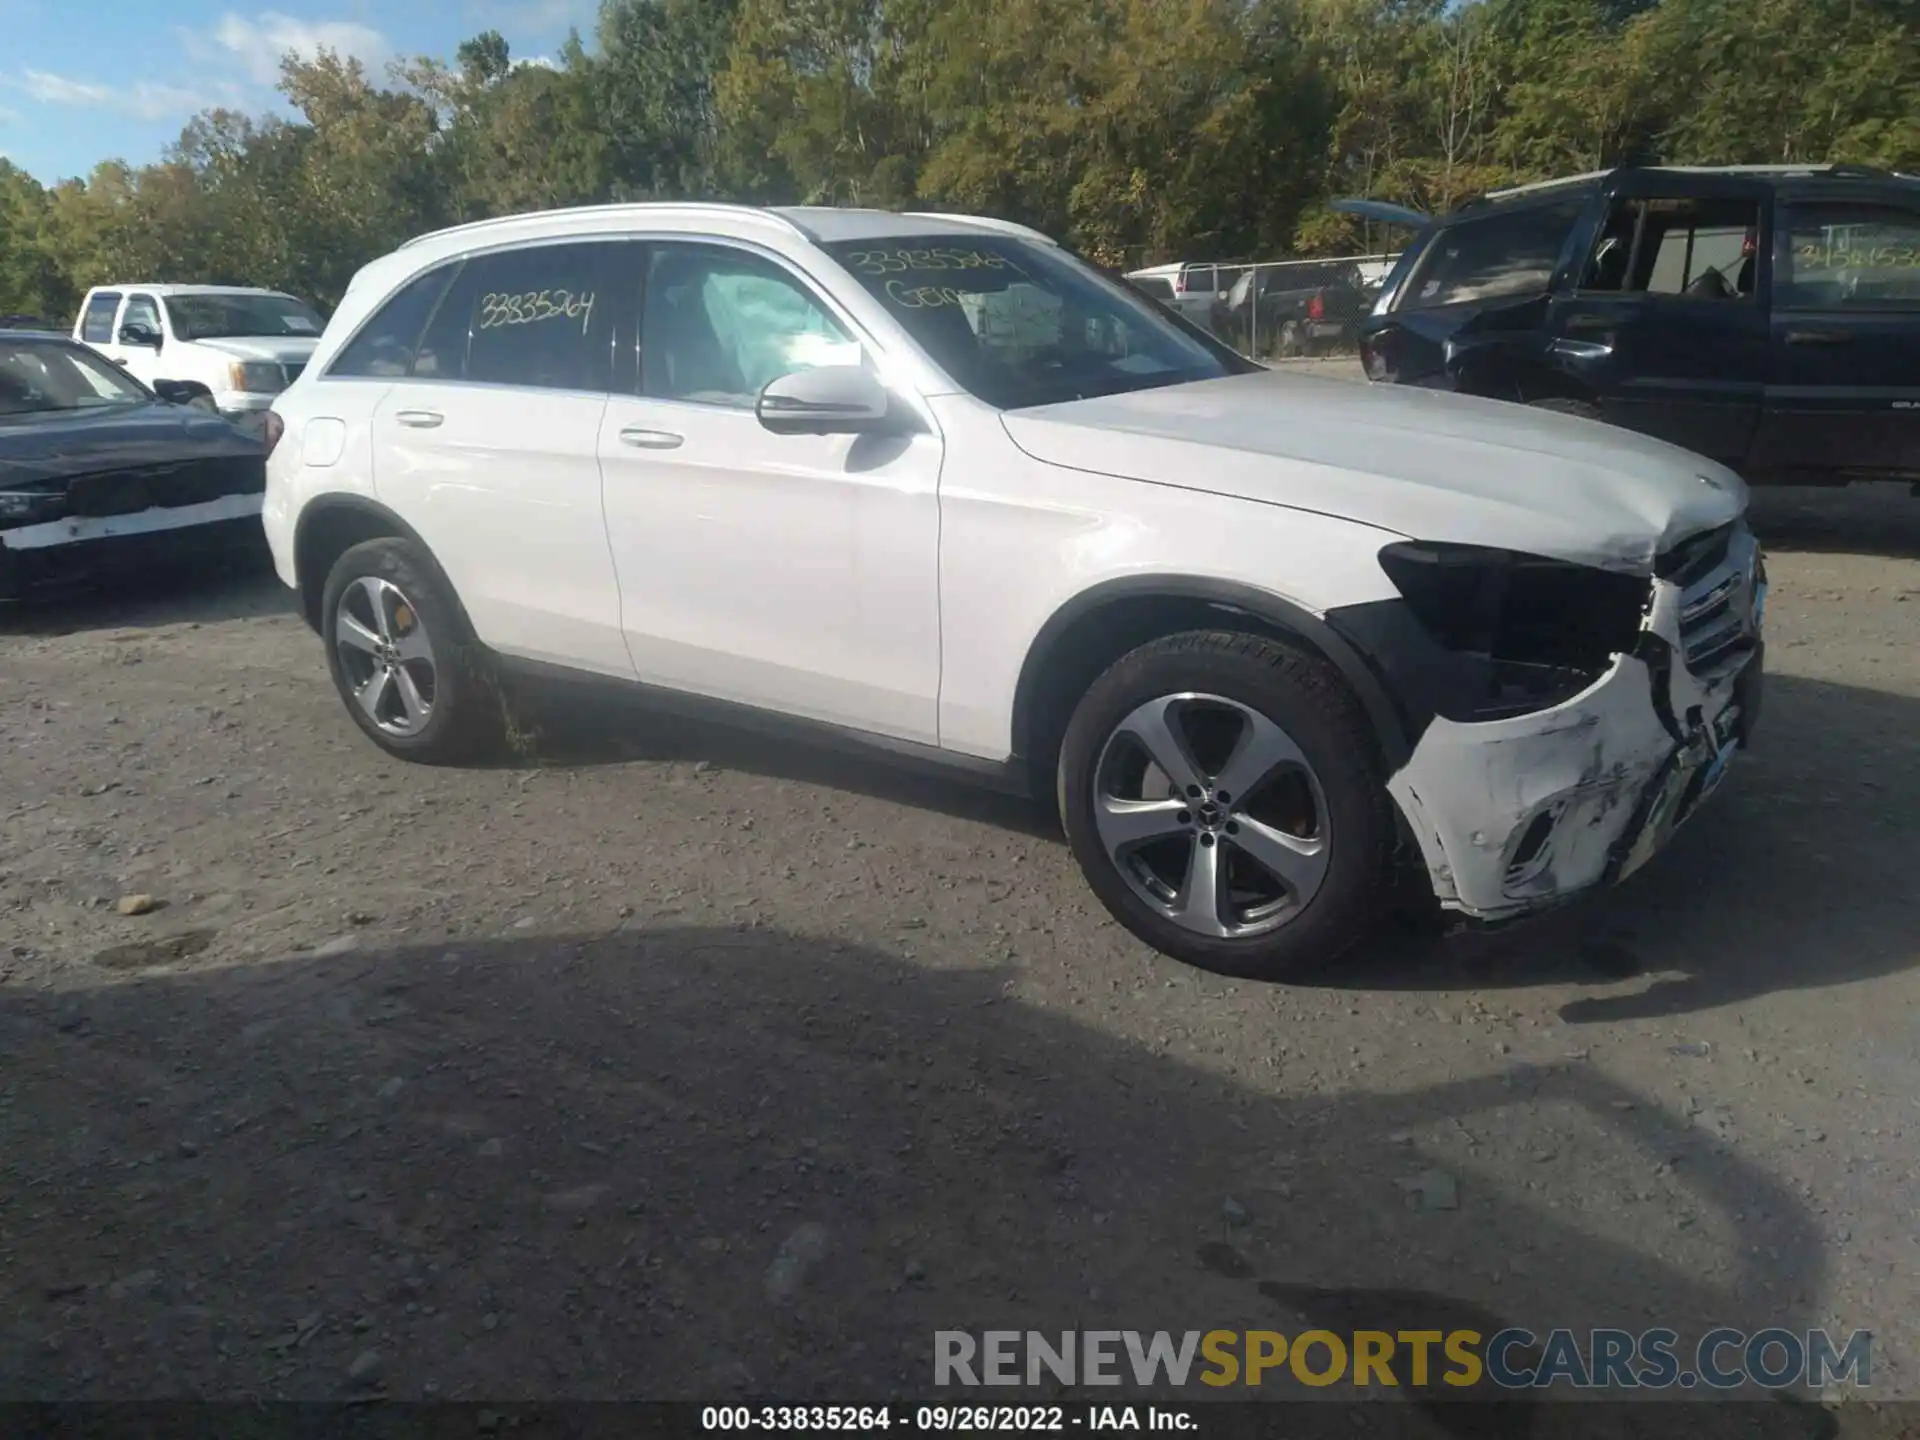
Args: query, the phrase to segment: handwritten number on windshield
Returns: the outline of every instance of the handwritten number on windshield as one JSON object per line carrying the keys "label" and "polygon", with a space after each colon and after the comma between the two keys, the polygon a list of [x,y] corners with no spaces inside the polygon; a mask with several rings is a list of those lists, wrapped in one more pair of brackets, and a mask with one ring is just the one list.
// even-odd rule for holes
{"label": "handwritten number on windshield", "polygon": [[505,294],[491,293],[481,295],[479,329],[534,324],[561,318],[580,320],[582,335],[587,333],[595,298],[594,292],[576,293],[561,288],[535,292]]}
{"label": "handwritten number on windshield", "polygon": [[934,308],[960,304],[973,292],[964,292],[948,287],[933,285],[910,287],[897,280],[889,280],[884,287],[886,298],[896,307],[902,309]]}
{"label": "handwritten number on windshield", "polygon": [[979,250],[938,247],[927,249],[874,250],[848,253],[847,264],[860,273],[871,276],[898,275],[910,272],[960,272],[984,270],[1003,273],[1025,274],[1020,267],[1000,254]]}

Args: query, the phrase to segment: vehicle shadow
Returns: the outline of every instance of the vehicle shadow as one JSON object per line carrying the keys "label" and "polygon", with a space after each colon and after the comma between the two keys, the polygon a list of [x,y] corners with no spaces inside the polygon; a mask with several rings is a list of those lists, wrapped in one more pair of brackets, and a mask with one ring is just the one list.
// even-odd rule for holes
{"label": "vehicle shadow", "polygon": [[274,576],[270,556],[263,541],[259,548],[189,566],[158,567],[0,605],[0,635],[51,637],[101,630],[226,621],[294,613],[293,597]]}
{"label": "vehicle shadow", "polygon": [[1843,488],[1763,486],[1752,488],[1748,520],[1768,550],[1874,555],[1892,558],[1920,558],[1920,503],[1906,483],[1857,485]]}
{"label": "vehicle shadow", "polygon": [[[1881,692],[1778,674],[1768,676],[1763,726],[1719,793],[1650,864],[1620,887],[1590,895],[1560,911],[1505,928],[1437,934],[1422,925],[1389,922],[1361,949],[1299,976],[1304,982],[1359,990],[1435,990],[1577,984],[1609,991],[1565,1005],[1563,1017],[1572,1022],[1643,1018],[1716,1008],[1775,991],[1844,983],[1912,966],[1911,936],[1920,932],[1920,902],[1908,877],[1920,870],[1920,836],[1902,818],[1920,812],[1920,758],[1909,738],[1920,731],[1920,701]],[[686,760],[872,796],[1058,841],[1058,816],[1044,805],[721,724],[665,717],[590,691],[578,704],[548,704],[537,713],[539,763],[563,765]]]}
{"label": "vehicle shadow", "polygon": [[[0,1308],[0,1398],[592,1398],[1020,1400],[1049,1392],[934,1390],[935,1331],[1430,1329],[1666,1325],[1689,1342],[1714,1325],[1806,1327],[1821,1302],[1827,1261],[1809,1213],[1775,1177],[1651,1101],[1578,1064],[1472,1077],[1407,1093],[1298,1095],[1153,1053],[1009,996],[1002,971],[921,969],[854,945],[764,930],[668,929],[356,952],[126,979],[51,996],[0,992],[0,1042],[9,1056],[0,1193],[8,1217],[9,1297]],[[1494,1418],[1452,1402],[1492,1393],[1445,1386],[1435,1371],[1400,1410],[1409,1435],[1588,1433],[1566,1415],[1512,1404]],[[1688,1432],[1814,1436],[1807,1413],[1777,1404],[1725,1431],[1704,1406]],[[1291,1433],[1354,1433],[1345,1409],[1308,1407]],[[1229,1021],[1266,1027],[1272,1014],[1251,995]],[[1274,1373],[1259,1394],[1325,1398]],[[1187,1399],[1235,1394],[1188,1383]]]}
{"label": "vehicle shadow", "polygon": [[1002,793],[863,753],[848,753],[821,742],[782,735],[776,737],[730,722],[668,714],[649,708],[639,693],[602,685],[548,684],[538,688],[515,685],[510,704],[518,744],[499,764],[504,767],[547,766],[569,768],[632,763],[705,763],[714,767],[854,793],[996,826],[1009,832],[1064,841],[1056,810],[1040,801]]}
{"label": "vehicle shadow", "polygon": [[1411,989],[1580,983],[1610,990],[1563,1006],[1562,1018],[1575,1023],[1671,1016],[1726,1006],[1773,992],[1841,984],[1904,970],[1917,963],[1912,940],[1920,931],[1920,895],[1910,879],[1920,868],[1920,837],[1910,820],[1920,809],[1920,700],[1794,676],[1769,675],[1761,728],[1721,789],[1662,853],[1624,884],[1530,923],[1438,943],[1395,935],[1322,982],[1363,988]]}

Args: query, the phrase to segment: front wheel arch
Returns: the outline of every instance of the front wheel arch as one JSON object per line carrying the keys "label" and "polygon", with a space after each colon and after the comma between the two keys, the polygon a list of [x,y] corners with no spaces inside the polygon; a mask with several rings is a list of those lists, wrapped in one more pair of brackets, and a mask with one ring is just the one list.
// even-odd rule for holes
{"label": "front wheel arch", "polygon": [[1097,584],[1060,605],[1030,644],[1016,685],[1012,734],[1013,753],[1042,795],[1051,784],[1059,746],[1073,709],[1094,681],[1121,656],[1154,639],[1191,629],[1241,629],[1301,647],[1333,666],[1352,689],[1368,718],[1381,759],[1390,772],[1403,765],[1413,749],[1409,731],[1379,678],[1360,653],[1320,617],[1282,597],[1249,585],[1206,577],[1165,575],[1122,577]]}

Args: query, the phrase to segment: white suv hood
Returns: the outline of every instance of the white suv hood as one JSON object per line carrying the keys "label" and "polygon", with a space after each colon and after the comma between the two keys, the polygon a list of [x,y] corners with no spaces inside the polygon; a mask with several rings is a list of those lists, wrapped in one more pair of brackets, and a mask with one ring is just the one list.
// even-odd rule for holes
{"label": "white suv hood", "polygon": [[310,358],[318,342],[318,335],[310,337],[264,336],[260,337],[244,336],[218,337],[192,342],[205,349],[222,353],[247,361],[264,361],[283,364],[304,363]]}
{"label": "white suv hood", "polygon": [[1649,571],[1654,555],[1683,538],[1738,518],[1747,505],[1746,487],[1730,470],[1680,448],[1606,425],[1528,407],[1437,392],[1264,372],[1003,413],[1004,426],[1019,448],[1042,462],[1129,479],[1188,488],[1347,518],[1415,539],[1494,546],[1613,569]]}

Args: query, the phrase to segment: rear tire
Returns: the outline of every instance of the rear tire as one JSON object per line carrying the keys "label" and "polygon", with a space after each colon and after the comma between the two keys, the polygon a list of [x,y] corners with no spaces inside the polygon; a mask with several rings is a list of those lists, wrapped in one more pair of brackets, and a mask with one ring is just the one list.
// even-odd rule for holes
{"label": "rear tire", "polygon": [[1097,897],[1124,927],[1163,954],[1218,973],[1272,980],[1333,960],[1366,938],[1390,907],[1394,825],[1366,714],[1337,672],[1317,657],[1267,638],[1241,633],[1198,630],[1157,639],[1124,656],[1092,685],[1068,722],[1056,781],[1062,821],[1072,850]]}
{"label": "rear tire", "polygon": [[329,573],[322,596],[322,634],[334,683],[356,725],[378,745],[397,758],[424,763],[451,763],[482,758],[503,748],[504,726],[499,691],[451,589],[422,546],[390,536],[355,545],[342,554]]}

